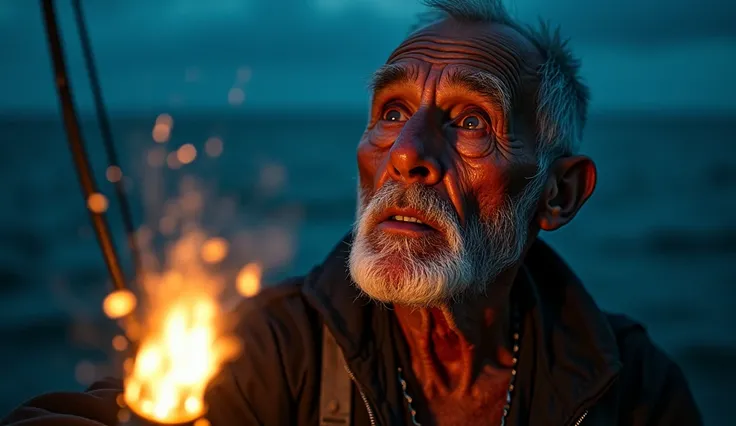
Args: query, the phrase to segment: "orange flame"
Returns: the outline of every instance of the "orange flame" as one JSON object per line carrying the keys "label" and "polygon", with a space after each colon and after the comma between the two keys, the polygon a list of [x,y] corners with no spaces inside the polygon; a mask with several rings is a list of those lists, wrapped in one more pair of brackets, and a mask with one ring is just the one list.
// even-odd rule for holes
{"label": "orange flame", "polygon": [[[179,199],[168,200],[156,227],[138,230],[136,237],[142,248],[145,272],[138,280],[142,285],[140,303],[130,290],[119,290],[110,294],[103,303],[103,309],[110,318],[122,320],[126,336],[117,336],[111,340],[115,351],[135,350],[134,355],[124,361],[124,391],[119,402],[144,419],[161,424],[181,424],[196,421],[194,426],[207,426],[205,394],[209,385],[225,363],[238,355],[242,349],[240,341],[230,334],[226,324],[229,314],[221,294],[226,280],[217,272],[230,253],[230,243],[221,237],[208,238],[196,223],[207,204],[193,181],[182,181]],[[190,163],[197,157],[197,149],[191,144],[185,144],[168,155],[163,147],[148,152],[147,160],[150,167],[160,167],[166,164],[174,170]],[[262,268],[260,264],[250,263],[237,274],[235,290],[242,296],[251,297],[260,292]],[[153,133],[156,143],[168,142],[173,124],[171,116],[163,114],[157,118]],[[169,248],[162,260],[145,248],[154,242],[153,234],[156,230],[162,237],[179,237]],[[215,158],[222,153],[222,140],[214,137],[207,140],[203,153]],[[94,211],[105,211],[107,199],[100,193],[89,199],[88,207]],[[117,170],[108,170],[111,180],[118,178]],[[124,417],[130,413],[123,410],[120,414]]]}
{"label": "orange flame", "polygon": [[[172,219],[168,231],[180,230],[180,238],[167,250],[163,271],[147,271],[142,278],[145,304],[145,314],[134,339],[130,330],[126,329],[129,338],[137,342],[137,354],[125,364],[125,377],[124,402],[133,411],[143,418],[162,424],[181,424],[200,419],[206,413],[205,394],[208,386],[224,363],[238,355],[241,343],[229,334],[224,321],[228,314],[219,300],[226,280],[214,273],[217,265],[228,255],[228,242],[221,238],[209,238],[191,221],[184,219],[191,215],[195,216],[204,206],[200,193],[189,188],[171,206],[170,216],[161,219]],[[127,293],[117,292],[106,299],[106,311],[112,318],[129,313],[134,304]],[[260,286],[260,269],[256,275],[250,275],[248,295],[254,295]],[[113,342],[119,350],[124,350],[126,345],[121,342]]]}
{"label": "orange flame", "polygon": [[232,340],[220,338],[217,332],[219,311],[217,301],[202,295],[183,297],[167,306],[157,329],[144,338],[134,362],[132,370],[126,379],[124,397],[128,406],[144,417],[165,424],[183,423],[192,421],[202,416],[206,409],[204,401],[206,387],[217,373],[222,363],[237,354],[238,346]]}
{"label": "orange flame", "polygon": [[163,424],[187,423],[202,417],[206,411],[205,394],[207,387],[225,362],[236,356],[240,349],[239,342],[226,333],[223,319],[226,315],[220,304],[219,297],[222,281],[207,270],[205,264],[217,259],[203,247],[223,246],[224,242],[219,239],[206,239],[203,233],[191,229],[176,242],[167,257],[168,269],[160,274],[146,273],[144,285],[147,299],[150,305],[135,358],[126,372],[124,399],[129,407],[144,418]]}

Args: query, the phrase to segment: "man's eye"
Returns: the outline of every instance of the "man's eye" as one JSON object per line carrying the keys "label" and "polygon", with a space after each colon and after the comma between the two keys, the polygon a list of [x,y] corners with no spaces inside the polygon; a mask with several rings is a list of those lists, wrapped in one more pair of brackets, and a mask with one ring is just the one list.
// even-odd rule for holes
{"label": "man's eye", "polygon": [[403,113],[400,109],[396,108],[388,108],[383,114],[382,119],[386,121],[397,122],[406,121]]}
{"label": "man's eye", "polygon": [[481,117],[477,115],[469,115],[465,117],[460,121],[460,127],[464,129],[470,130],[474,130],[483,129],[487,127],[486,121]]}

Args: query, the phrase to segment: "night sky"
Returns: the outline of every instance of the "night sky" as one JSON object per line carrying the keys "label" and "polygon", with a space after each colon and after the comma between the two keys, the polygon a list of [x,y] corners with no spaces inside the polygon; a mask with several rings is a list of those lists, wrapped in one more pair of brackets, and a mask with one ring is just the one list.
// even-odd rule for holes
{"label": "night sky", "polygon": [[[422,8],[417,0],[162,0],[90,1],[83,2],[108,106],[114,111],[134,111],[178,106],[195,110],[228,108],[228,91],[234,87],[244,88],[245,100],[240,108],[266,110],[297,110],[314,107],[362,110],[367,104],[366,82],[371,72],[379,66],[402,38]],[[507,3],[512,13],[528,23],[542,17],[560,25],[583,60],[583,73],[593,92],[592,112],[643,110],[696,111],[735,111],[736,82],[732,77],[736,59],[736,7],[723,0],[516,0]],[[38,1],[29,0],[0,0],[0,50],[3,60],[0,69],[0,111],[54,112],[57,107]],[[88,110],[90,99],[69,0],[60,0],[57,7],[65,35],[73,84],[81,107]],[[243,75],[251,77],[244,84]]]}

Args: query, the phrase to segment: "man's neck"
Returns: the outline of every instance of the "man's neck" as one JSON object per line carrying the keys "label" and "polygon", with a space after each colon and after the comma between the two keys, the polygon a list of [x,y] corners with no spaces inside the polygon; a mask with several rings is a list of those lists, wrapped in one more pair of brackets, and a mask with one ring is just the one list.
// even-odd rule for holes
{"label": "man's neck", "polygon": [[480,374],[503,372],[511,366],[512,360],[509,290],[512,285],[498,285],[487,296],[441,306],[420,308],[395,305],[395,313],[411,352],[414,369],[426,393],[441,396],[453,395],[458,396],[468,395]]}

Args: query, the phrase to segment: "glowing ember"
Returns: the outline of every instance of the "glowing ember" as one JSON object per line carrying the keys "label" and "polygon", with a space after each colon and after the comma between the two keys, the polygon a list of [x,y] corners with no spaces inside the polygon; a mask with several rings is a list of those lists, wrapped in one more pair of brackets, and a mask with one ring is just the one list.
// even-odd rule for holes
{"label": "glowing ember", "polygon": [[88,198],[87,203],[88,208],[92,211],[96,213],[102,213],[106,211],[108,207],[108,201],[106,197],[102,194],[98,193],[94,193]]}
{"label": "glowing ember", "polygon": [[106,171],[106,177],[108,181],[114,183],[119,182],[122,178],[122,172],[119,166],[109,166]]}
{"label": "glowing ember", "polygon": [[157,117],[152,133],[152,137],[156,143],[164,143],[168,141],[170,137],[171,130],[173,126],[173,119],[170,115],[166,114],[162,114]]}
{"label": "glowing ember", "polygon": [[128,315],[135,309],[137,302],[136,296],[128,290],[116,290],[108,295],[103,302],[103,311],[110,319],[117,319]]}
{"label": "glowing ember", "polygon": [[113,338],[112,343],[113,348],[117,351],[121,352],[127,349],[128,347],[128,341],[126,337],[124,336],[118,335]]}
{"label": "glowing ember", "polygon": [[173,118],[168,114],[163,113],[159,115],[156,120],[156,124],[160,124],[165,125],[169,127],[173,127]]}
{"label": "glowing ember", "polygon": [[237,290],[243,297],[251,297],[257,294],[260,290],[261,275],[262,273],[260,265],[255,263],[251,263],[242,268],[237,277],[236,286],[237,286]]}
{"label": "glowing ember", "polygon": [[178,161],[182,164],[188,164],[195,160],[197,154],[196,149],[192,144],[184,144],[178,149],[176,154]]}
{"label": "glowing ember", "polygon": [[228,244],[226,240],[222,238],[212,238],[204,243],[201,253],[202,259],[207,263],[211,264],[215,264],[220,262],[227,256],[228,250]]}
{"label": "glowing ember", "polygon": [[152,132],[152,136],[154,140],[158,143],[164,143],[168,141],[170,136],[170,130],[171,130],[170,126],[161,123],[157,123],[154,127]]}

